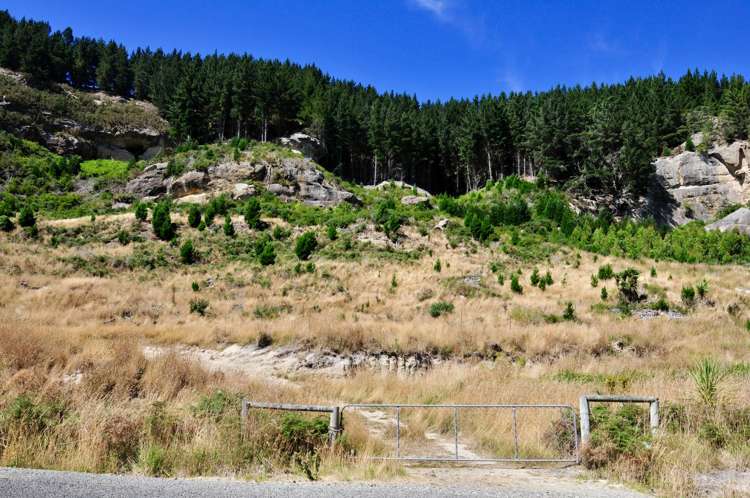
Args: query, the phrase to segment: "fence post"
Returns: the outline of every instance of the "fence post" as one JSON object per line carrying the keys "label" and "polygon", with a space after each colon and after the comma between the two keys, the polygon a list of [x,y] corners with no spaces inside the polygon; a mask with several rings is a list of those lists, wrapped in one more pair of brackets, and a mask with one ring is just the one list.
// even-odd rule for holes
{"label": "fence post", "polygon": [[247,422],[248,412],[248,403],[247,399],[243,398],[241,402],[241,439],[244,441],[246,433]]}
{"label": "fence post", "polygon": [[579,398],[580,423],[581,435],[581,442],[584,447],[587,445],[590,439],[590,421],[589,402],[587,397],[588,396],[584,395]]}
{"label": "fence post", "polygon": [[659,427],[660,422],[659,417],[659,401],[660,400],[656,399],[650,402],[650,427],[652,435],[656,435]]}
{"label": "fence post", "polygon": [[331,408],[329,426],[329,443],[332,447],[334,445],[337,436],[340,431],[340,409],[337,405]]}

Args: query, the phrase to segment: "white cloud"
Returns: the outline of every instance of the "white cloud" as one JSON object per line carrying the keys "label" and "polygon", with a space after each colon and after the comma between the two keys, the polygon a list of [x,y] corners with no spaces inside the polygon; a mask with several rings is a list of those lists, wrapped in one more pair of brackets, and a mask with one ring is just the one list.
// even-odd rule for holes
{"label": "white cloud", "polygon": [[428,11],[440,18],[444,18],[446,15],[448,7],[448,3],[444,0],[413,0],[415,5],[420,8]]}

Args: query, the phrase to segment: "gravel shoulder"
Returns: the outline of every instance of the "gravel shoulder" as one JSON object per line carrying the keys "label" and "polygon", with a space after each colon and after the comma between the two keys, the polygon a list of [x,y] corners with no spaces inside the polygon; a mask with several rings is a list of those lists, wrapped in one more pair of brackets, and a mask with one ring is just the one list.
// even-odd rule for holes
{"label": "gravel shoulder", "polygon": [[303,497],[354,496],[370,498],[405,496],[437,498],[448,497],[595,497],[632,498],[648,496],[600,481],[581,481],[571,469],[544,470],[467,468],[461,469],[430,468],[414,469],[407,481],[381,482],[343,482],[337,481],[315,482],[255,482],[226,479],[165,479],[128,475],[103,475],[28,469],[0,468],[0,496],[8,498],[77,497],[156,497],[163,498],[196,496],[217,497],[281,497],[290,498]]}

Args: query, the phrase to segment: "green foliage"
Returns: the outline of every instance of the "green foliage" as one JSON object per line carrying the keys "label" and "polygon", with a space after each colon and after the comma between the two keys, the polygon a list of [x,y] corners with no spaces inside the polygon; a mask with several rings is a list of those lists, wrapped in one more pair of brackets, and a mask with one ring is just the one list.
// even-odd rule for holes
{"label": "green foliage", "polygon": [[232,220],[229,214],[227,214],[224,221],[223,228],[224,235],[228,237],[233,238],[236,234],[234,226],[232,222]]}
{"label": "green foliage", "polygon": [[274,246],[272,242],[267,241],[263,246],[258,256],[258,260],[263,266],[267,266],[275,264],[276,260],[276,254]]}
{"label": "green foliage", "polygon": [[200,287],[198,283],[198,282],[193,281],[191,285],[191,288],[193,292],[198,292],[200,291]]}
{"label": "green foliage", "polygon": [[10,232],[14,230],[15,229],[15,225],[10,217],[6,215],[0,215],[0,230],[4,231],[5,232]]}
{"label": "green foliage", "polygon": [[726,371],[715,361],[706,357],[689,370],[689,374],[693,381],[698,396],[701,401],[706,407],[711,408],[716,406],[719,398],[721,382],[726,378]]}
{"label": "green foliage", "polygon": [[602,287],[600,294],[600,298],[603,302],[604,301],[608,300],[608,292],[606,287]]}
{"label": "green foliage", "polygon": [[261,221],[260,217],[261,213],[261,205],[259,200],[255,197],[251,197],[246,203],[244,209],[244,218],[247,225],[250,229],[257,229],[261,228]]}
{"label": "green foliage", "polygon": [[198,206],[192,205],[189,210],[188,217],[188,223],[191,228],[196,228],[200,225],[201,221],[201,214],[200,210]]}
{"label": "green foliage", "polygon": [[591,287],[595,288],[598,287],[599,281],[598,277],[597,276],[592,274],[590,279],[590,283]]}
{"label": "green foliage", "polygon": [[564,320],[568,321],[572,321],[576,320],[576,317],[575,308],[572,302],[566,302],[564,310],[562,316]]}
{"label": "green foliage", "polygon": [[114,180],[124,180],[128,177],[129,167],[128,162],[109,159],[96,159],[82,162],[80,168],[81,175],[85,177],[99,177]]}
{"label": "green foliage", "polygon": [[166,201],[162,201],[153,208],[152,217],[152,226],[154,233],[159,239],[167,241],[173,239],[176,231],[175,226],[171,221],[170,210],[170,204]]}
{"label": "green foliage", "polygon": [[403,223],[405,217],[401,214],[394,198],[390,197],[381,201],[376,205],[373,216],[373,220],[376,224],[392,241],[396,236],[399,229]]}
{"label": "green foliage", "polygon": [[532,272],[530,277],[530,281],[531,285],[535,287],[538,286],[540,279],[539,272],[537,268],[534,268]]}
{"label": "green foliage", "polygon": [[695,302],[695,289],[691,286],[683,286],[681,290],[681,298],[683,302],[686,306],[692,306]]}
{"label": "green foliage", "polygon": [[652,278],[656,278],[657,276],[657,272],[655,267],[653,265],[650,270],[650,275]]}
{"label": "green foliage", "polygon": [[707,295],[709,287],[709,286],[708,282],[704,279],[697,283],[695,287],[698,295],[700,299],[705,299]]}
{"label": "green foliage", "polygon": [[297,238],[295,245],[295,253],[300,260],[308,260],[312,254],[317,248],[318,243],[314,232],[306,232]]}
{"label": "green foliage", "polygon": [[34,212],[31,208],[27,206],[23,206],[20,211],[18,217],[18,224],[22,227],[26,228],[28,227],[32,227],[36,225],[36,220]]}
{"label": "green foliage", "polygon": [[191,264],[195,261],[196,257],[192,241],[187,239],[180,248],[180,258],[183,264]]}
{"label": "green foliage", "polygon": [[205,316],[207,312],[209,306],[209,302],[204,299],[191,299],[189,305],[190,309],[190,313],[194,313],[201,316]]}
{"label": "green foliage", "polygon": [[[624,454],[637,454],[643,450],[650,437],[646,429],[647,425],[647,417],[642,408],[632,404],[626,404],[614,413],[604,406],[594,406],[591,411],[591,444],[592,448],[611,446],[614,451],[609,456],[608,460]],[[597,466],[606,462],[586,462],[591,466]]]}
{"label": "green foliage", "polygon": [[685,150],[690,152],[694,152],[696,151],[696,147],[691,137],[688,137],[688,138],[685,143]]}
{"label": "green foliage", "polygon": [[148,208],[146,204],[141,202],[137,202],[134,207],[134,213],[136,219],[142,222],[146,222],[148,215]]}
{"label": "green foliage", "polygon": [[443,301],[438,301],[430,305],[429,312],[430,316],[436,318],[446,314],[451,314],[454,310],[454,305],[451,303]]}
{"label": "green foliage", "polygon": [[440,259],[438,258],[433,265],[433,271],[440,273],[442,269],[442,265]]}
{"label": "green foliage", "polygon": [[521,294],[523,293],[523,289],[518,280],[518,276],[515,273],[511,275],[511,281],[510,285],[511,289],[514,293]]}
{"label": "green foliage", "polygon": [[258,319],[274,319],[279,317],[283,313],[289,313],[292,311],[292,307],[288,304],[274,305],[261,304],[256,306],[253,312],[254,317]]}
{"label": "green foliage", "polygon": [[614,272],[610,264],[605,264],[607,265],[600,266],[598,270],[598,274],[597,275],[599,280],[608,280],[614,278]]}
{"label": "green foliage", "polygon": [[131,239],[131,235],[130,234],[127,230],[122,229],[118,231],[117,235],[117,239],[120,244],[124,246],[130,243]]}
{"label": "green foliage", "polygon": [[638,290],[638,286],[639,272],[632,268],[628,268],[614,275],[620,298],[623,303],[634,303],[640,301],[640,296]]}

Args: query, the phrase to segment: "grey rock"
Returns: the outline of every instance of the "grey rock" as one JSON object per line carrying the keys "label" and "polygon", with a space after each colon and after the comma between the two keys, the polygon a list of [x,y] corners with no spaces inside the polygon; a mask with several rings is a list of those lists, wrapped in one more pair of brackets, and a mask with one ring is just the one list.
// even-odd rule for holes
{"label": "grey rock", "polygon": [[390,188],[399,188],[403,189],[414,190],[417,196],[431,198],[432,196],[429,192],[419,187],[417,187],[402,181],[392,180],[387,180],[375,185],[365,186],[365,189],[376,190],[386,190]]}
{"label": "grey rock", "polygon": [[437,224],[435,225],[434,229],[442,231],[446,229],[450,222],[448,218],[444,218],[440,220],[439,220]]}
{"label": "grey rock", "polygon": [[324,148],[321,143],[320,140],[315,137],[302,133],[295,133],[289,137],[282,138],[278,141],[282,145],[288,147],[304,156],[317,161],[324,155]]}
{"label": "grey rock", "polygon": [[249,184],[243,183],[238,183],[233,186],[231,194],[233,200],[238,201],[244,200],[257,194],[254,186]]}
{"label": "grey rock", "polygon": [[195,171],[189,171],[175,179],[169,179],[166,181],[167,191],[168,194],[176,197],[198,193],[204,189],[208,182],[208,179],[206,174],[202,172],[193,170]]}
{"label": "grey rock", "polygon": [[736,230],[743,234],[750,235],[750,209],[744,207],[739,209],[738,209],[722,219],[710,224],[706,226],[706,230],[717,230],[721,232]]}
{"label": "grey rock", "polygon": [[106,143],[101,143],[97,145],[97,157],[129,162],[135,159],[135,155],[130,152],[127,149]]}
{"label": "grey rock", "polygon": [[278,196],[285,196],[290,197],[294,195],[294,190],[290,187],[282,185],[277,183],[274,183],[267,186],[267,190],[271,193]]}
{"label": "grey rock", "polygon": [[125,191],[139,197],[157,197],[165,193],[167,189],[163,179],[167,169],[167,163],[157,163],[146,168],[141,175],[130,181],[126,184]]}
{"label": "grey rock", "polygon": [[401,198],[401,203],[405,205],[415,205],[430,206],[430,198],[423,196],[417,196],[409,195]]}

